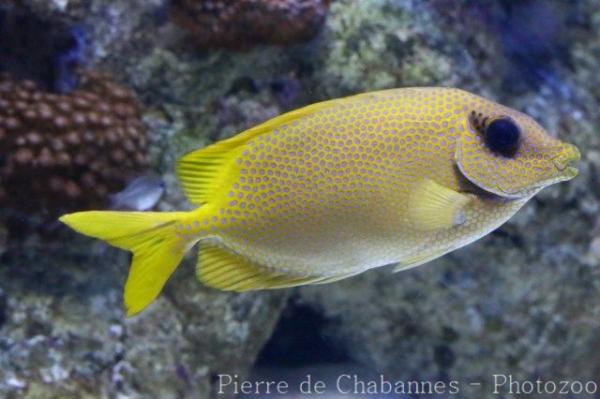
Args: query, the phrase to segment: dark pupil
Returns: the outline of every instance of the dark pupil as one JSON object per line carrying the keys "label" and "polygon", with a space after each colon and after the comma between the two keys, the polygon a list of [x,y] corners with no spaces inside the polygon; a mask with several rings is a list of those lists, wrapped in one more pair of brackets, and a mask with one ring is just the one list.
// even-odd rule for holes
{"label": "dark pupil", "polygon": [[516,124],[511,119],[495,119],[485,128],[485,140],[486,144],[491,151],[498,153],[506,157],[513,157],[517,152],[519,145],[520,131]]}

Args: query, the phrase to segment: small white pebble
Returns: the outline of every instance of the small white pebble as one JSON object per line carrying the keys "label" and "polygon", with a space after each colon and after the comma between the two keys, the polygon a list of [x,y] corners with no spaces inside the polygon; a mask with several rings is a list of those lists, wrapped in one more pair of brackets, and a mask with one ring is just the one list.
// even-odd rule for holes
{"label": "small white pebble", "polygon": [[121,337],[123,334],[123,328],[121,325],[115,324],[113,325],[111,325],[109,330],[111,335],[115,336],[116,337]]}
{"label": "small white pebble", "polygon": [[27,385],[25,381],[20,379],[14,375],[10,375],[7,379],[6,381],[6,385],[12,388],[19,389],[23,389],[27,387]]}

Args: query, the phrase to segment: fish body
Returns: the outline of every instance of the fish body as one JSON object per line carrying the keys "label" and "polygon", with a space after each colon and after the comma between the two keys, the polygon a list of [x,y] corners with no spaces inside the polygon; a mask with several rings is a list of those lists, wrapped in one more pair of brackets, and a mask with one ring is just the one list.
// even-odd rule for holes
{"label": "fish body", "polygon": [[124,298],[130,315],[141,310],[156,297],[187,249],[200,242],[197,277],[207,285],[224,290],[241,291],[330,282],[396,262],[399,269],[420,265],[480,238],[504,223],[540,190],[549,185],[573,178],[577,172],[570,164],[580,158],[577,148],[553,138],[528,116],[465,91],[448,88],[404,88],[369,93],[318,103],[277,117],[232,138],[185,155],[178,164],[178,174],[189,200],[200,207],[190,212],[158,213],[83,212],[64,216],[61,220],[80,232],[135,252]]}

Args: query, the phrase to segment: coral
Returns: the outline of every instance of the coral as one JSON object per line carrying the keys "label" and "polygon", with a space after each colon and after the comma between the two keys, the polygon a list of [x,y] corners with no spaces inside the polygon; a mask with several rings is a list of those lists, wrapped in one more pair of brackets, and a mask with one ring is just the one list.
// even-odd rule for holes
{"label": "coral", "polygon": [[325,19],[331,0],[241,0],[234,2],[219,0],[175,0],[172,10],[172,14],[175,20],[190,31],[201,46],[216,48],[222,47],[229,48],[243,48],[262,43],[273,44],[289,44],[308,40],[316,34]]}
{"label": "coral", "polygon": [[15,81],[6,76],[0,77],[0,198],[0,204],[20,208],[24,205],[38,207],[75,209],[102,205],[106,194],[122,189],[125,182],[146,166],[146,129],[140,119],[141,108],[133,94],[125,88],[118,85],[102,74],[87,72],[82,74],[79,88],[69,94],[59,94],[42,91],[31,81]]}

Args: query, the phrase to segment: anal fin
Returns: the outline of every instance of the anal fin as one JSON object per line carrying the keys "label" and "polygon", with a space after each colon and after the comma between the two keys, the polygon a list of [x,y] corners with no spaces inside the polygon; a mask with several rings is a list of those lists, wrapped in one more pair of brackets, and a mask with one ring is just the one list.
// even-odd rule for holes
{"label": "anal fin", "polygon": [[196,273],[199,280],[206,285],[220,290],[242,292],[255,290],[284,288],[302,285],[322,283],[332,281],[337,278],[318,276],[297,276],[275,271],[253,264],[242,257],[228,250],[209,244],[201,244]]}

